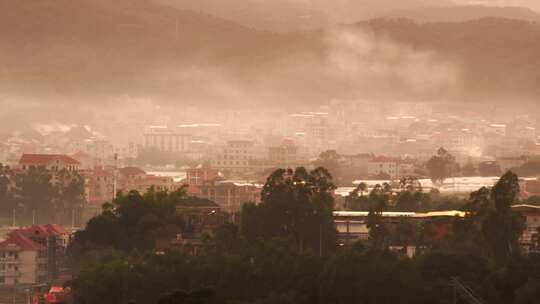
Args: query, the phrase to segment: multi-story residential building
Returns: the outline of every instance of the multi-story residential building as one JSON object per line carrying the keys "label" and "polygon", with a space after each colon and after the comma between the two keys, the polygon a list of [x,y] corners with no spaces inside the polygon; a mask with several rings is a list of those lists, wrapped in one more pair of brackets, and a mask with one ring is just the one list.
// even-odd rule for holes
{"label": "multi-story residential building", "polygon": [[8,235],[7,239],[0,243],[0,286],[11,286],[19,284],[34,284],[46,282],[47,278],[47,251],[45,247],[33,241],[27,237],[17,232]]}
{"label": "multi-story residential building", "polygon": [[139,187],[139,192],[143,193],[147,191],[151,188],[154,188],[155,191],[163,191],[172,192],[178,190],[181,186],[181,184],[174,181],[172,177],[165,176],[147,175]]}
{"label": "multi-story residential building", "polygon": [[8,233],[6,239],[0,243],[0,285],[9,286],[20,284],[29,284],[27,285],[42,283],[56,279],[59,273],[68,239],[66,232],[60,226],[48,224],[46,225],[35,225],[28,227],[15,230]]}
{"label": "multi-story residential building", "polygon": [[221,171],[235,173],[244,173],[249,171],[250,167],[250,161],[255,158],[254,155],[254,144],[252,141],[242,140],[237,140],[233,141],[228,141],[222,152],[215,157],[212,161],[212,167],[219,169]]}
{"label": "multi-story residential building", "polygon": [[75,151],[75,157],[78,152],[82,152],[91,157],[92,159],[92,166],[114,165],[116,152],[114,147],[112,143],[107,140],[100,138],[87,138],[87,139],[75,141],[66,146],[69,151]]}
{"label": "multi-story residential building", "polygon": [[[525,218],[525,229],[520,239],[522,246],[527,249],[530,249],[533,244],[533,239],[539,231],[540,227],[540,206],[531,205],[523,204],[518,205],[512,205],[512,211],[519,214]],[[538,248],[535,249],[538,250]]]}
{"label": "multi-story residential building", "polygon": [[117,169],[117,177],[116,175],[117,181],[117,191],[123,191],[128,192],[132,190],[136,190],[143,193],[148,189],[142,187],[146,186],[145,180],[147,176],[146,172],[140,168],[134,167],[125,167]]}
{"label": "multi-story residential building", "polygon": [[22,170],[27,170],[33,167],[37,168],[40,167],[45,168],[51,171],[60,171],[64,169],[71,171],[78,171],[79,169],[80,163],[76,160],[71,157],[66,155],[54,154],[23,154],[19,161],[19,165]]}
{"label": "multi-story residential building", "polygon": [[201,186],[205,183],[212,181],[219,177],[219,171],[215,169],[211,168],[206,168],[202,167],[200,168],[191,168],[186,171],[186,183],[191,186]]}
{"label": "multi-story residential building", "polygon": [[298,149],[293,141],[287,140],[280,145],[268,148],[268,158],[270,163],[276,167],[287,168],[296,166],[298,162]]}
{"label": "multi-story residential building", "polygon": [[301,138],[302,145],[310,148],[309,154],[316,155],[322,151],[328,150],[334,148],[335,150],[335,142],[332,146],[331,140],[332,138],[331,133],[331,129],[329,121],[329,113],[323,112],[304,112],[290,115],[287,122],[286,135],[292,138],[299,139]]}
{"label": "multi-story residential building", "polygon": [[368,162],[368,175],[373,176],[387,175],[391,178],[394,179],[399,177],[399,160],[383,156],[379,156],[372,159]]}
{"label": "multi-story residential building", "polygon": [[89,204],[101,206],[103,203],[112,201],[115,196],[115,167],[97,167],[90,171],[86,171],[82,174],[84,174],[88,191],[89,192],[87,201]]}
{"label": "multi-story residential building", "polygon": [[165,126],[150,126],[145,130],[144,137],[144,148],[155,148],[160,151],[169,152],[188,152],[190,149],[190,144],[192,139],[191,135],[180,131],[185,129],[181,128],[176,129]]}
{"label": "multi-story residential building", "polygon": [[392,179],[398,179],[407,176],[411,176],[415,175],[415,166],[416,162],[414,159],[406,158],[407,159],[394,158],[383,156],[375,157],[368,161],[368,175],[373,176],[388,175]]}
{"label": "multi-story residential building", "polygon": [[82,151],[79,151],[71,155],[71,157],[79,162],[80,164],[79,168],[82,170],[91,170],[98,165],[97,159],[96,159],[90,155]]}
{"label": "multi-story residential building", "polygon": [[225,211],[230,213],[239,211],[243,204],[251,202],[252,203],[260,203],[260,193],[263,186],[252,183],[233,181],[218,181],[201,186],[201,197],[208,199],[216,203]]}

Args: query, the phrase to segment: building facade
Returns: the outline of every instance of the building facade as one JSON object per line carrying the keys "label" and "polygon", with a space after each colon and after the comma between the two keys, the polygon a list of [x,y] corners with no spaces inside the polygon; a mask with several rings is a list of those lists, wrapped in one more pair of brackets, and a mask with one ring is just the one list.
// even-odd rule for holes
{"label": "building facade", "polygon": [[147,128],[144,134],[144,148],[154,148],[160,151],[165,152],[188,152],[190,149],[190,144],[192,139],[190,134],[187,134],[178,130],[164,126],[152,126]]}

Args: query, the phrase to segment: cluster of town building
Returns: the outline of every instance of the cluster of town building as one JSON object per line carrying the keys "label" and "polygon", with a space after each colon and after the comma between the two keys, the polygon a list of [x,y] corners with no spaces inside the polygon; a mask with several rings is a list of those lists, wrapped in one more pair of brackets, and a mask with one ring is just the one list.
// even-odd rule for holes
{"label": "cluster of town building", "polygon": [[[112,200],[118,192],[138,191],[143,194],[150,189],[158,191],[174,191],[184,186],[188,195],[211,201],[216,205],[179,211],[204,224],[206,215],[223,214],[235,214],[245,202],[258,203],[265,179],[273,169],[315,166],[329,160],[320,159],[319,155],[325,151],[336,151],[340,174],[346,177],[344,183],[352,187],[355,180],[396,180],[405,176],[422,175],[417,170],[441,147],[445,147],[463,165],[468,163],[477,164],[488,161],[496,162],[502,171],[521,166],[530,157],[540,154],[540,136],[537,119],[526,115],[497,116],[493,113],[484,115],[464,111],[454,114],[443,106],[439,111],[435,105],[426,103],[396,103],[390,108],[367,102],[337,102],[314,111],[293,113],[279,112],[264,112],[228,113],[224,119],[215,118],[215,123],[170,123],[142,124],[138,126],[139,139],[127,142],[108,138],[86,126],[26,134],[16,134],[0,139],[0,163],[22,171],[35,167],[43,167],[53,171],[77,171],[84,179],[85,204],[80,219],[81,227],[90,218],[100,212],[103,204]],[[6,271],[25,272],[18,278],[19,282],[33,281],[38,282],[51,275],[50,254],[44,254],[50,244],[21,229],[8,233],[0,247],[6,269],[0,280],[0,285],[17,283]],[[336,211],[336,223],[343,240],[366,238],[365,213],[340,213]],[[462,213],[438,214],[385,214],[389,221],[406,218],[415,221],[421,221],[427,218],[456,216]],[[537,179],[522,180],[523,185],[533,193],[540,193],[540,186]],[[521,206],[519,211],[531,215],[531,223],[538,221],[538,210],[529,206]],[[52,237],[63,239],[63,232],[43,227],[45,239]],[[23,259],[35,269],[29,270],[9,261]],[[184,160],[184,163],[159,162],[160,159],[172,159]],[[352,189],[336,190],[336,195],[347,195]],[[141,156],[156,157],[158,165]],[[219,222],[232,220],[221,216]]]}
{"label": "cluster of town building", "polygon": [[[248,173],[275,166],[290,167],[305,163],[327,150],[335,150],[341,155],[354,158],[358,155],[383,155],[388,158],[425,161],[440,147],[446,147],[462,164],[470,160],[476,162],[540,154],[539,123],[536,117],[527,113],[515,113],[510,110],[496,109],[492,111],[473,112],[464,107],[460,109],[451,109],[452,105],[424,102],[394,102],[386,104],[355,100],[351,101],[333,101],[328,105],[309,111],[294,112],[258,109],[224,110],[218,113],[206,113],[209,123],[195,122],[205,119],[195,114],[186,115],[181,118],[157,116],[153,123],[146,121],[121,127],[109,128],[96,131],[89,126],[68,126],[43,128],[29,132],[19,132],[0,138],[0,164],[17,163],[22,153],[47,154],[70,154],[81,152],[92,157],[81,166],[126,166],[143,151],[149,151],[176,154],[197,163],[210,162],[214,168],[233,173]],[[162,167],[178,169],[178,165],[172,161]],[[397,168],[387,168],[387,172],[397,172]]]}

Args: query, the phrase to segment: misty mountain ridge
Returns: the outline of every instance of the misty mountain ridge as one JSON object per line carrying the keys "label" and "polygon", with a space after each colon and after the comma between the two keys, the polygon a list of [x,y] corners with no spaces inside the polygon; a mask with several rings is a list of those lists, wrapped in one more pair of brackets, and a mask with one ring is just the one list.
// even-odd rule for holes
{"label": "misty mountain ridge", "polygon": [[331,1],[325,0],[275,0],[271,1],[259,0],[229,0],[225,1],[211,0],[200,0],[196,1],[186,0],[154,0],[172,7],[202,12],[230,20],[246,26],[264,30],[280,32],[290,32],[308,30],[344,23],[351,23],[383,16],[396,9],[413,9],[427,7],[450,6],[455,4],[452,0],[336,0]]}
{"label": "misty mountain ridge", "polygon": [[411,9],[399,9],[393,10],[382,16],[384,18],[402,18],[414,20],[416,22],[460,22],[474,20],[489,17],[529,21],[534,22],[540,22],[540,13],[527,8],[519,7],[501,7],[478,5],[455,5],[453,6],[429,6]]}
{"label": "misty mountain ridge", "polygon": [[[118,96],[149,98],[159,103],[183,105],[236,106],[263,104],[270,106],[324,104],[333,99],[417,100],[504,101],[535,100],[540,97],[540,25],[525,21],[491,18],[463,22],[419,24],[405,19],[386,20],[379,19],[325,29],[285,34],[278,34],[252,29],[224,19],[197,12],[176,9],[143,0],[123,0],[112,2],[101,0],[46,0],[40,1],[22,0],[14,2],[1,0],[0,8],[0,101],[18,100],[41,101],[44,106],[61,103],[79,105],[72,115],[87,115],[86,107],[96,107]],[[56,111],[46,111],[29,103],[20,102],[16,106],[36,115],[55,115]],[[6,108],[3,119],[9,116],[20,108]]]}

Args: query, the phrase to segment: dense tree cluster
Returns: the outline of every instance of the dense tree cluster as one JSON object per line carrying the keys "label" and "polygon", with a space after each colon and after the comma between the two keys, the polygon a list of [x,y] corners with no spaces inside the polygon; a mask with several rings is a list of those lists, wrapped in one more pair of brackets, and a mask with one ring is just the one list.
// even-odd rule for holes
{"label": "dense tree cluster", "polygon": [[180,232],[187,228],[182,220],[175,212],[177,205],[184,203],[190,203],[191,199],[186,196],[183,188],[171,193],[157,192],[152,188],[143,195],[136,191],[132,191],[125,195],[121,193],[109,204],[104,205],[102,214],[91,219],[88,223],[85,230],[78,231],[70,248],[71,257],[78,258],[86,252],[104,249],[111,249],[129,252],[136,250],[149,251],[153,249],[157,239],[172,239]]}
{"label": "dense tree cluster", "polygon": [[433,183],[439,184],[443,183],[446,178],[454,176],[457,172],[456,167],[456,162],[455,157],[448,152],[448,151],[441,147],[437,152],[437,154],[430,159],[426,164],[427,169],[430,177]]}
{"label": "dense tree cluster", "polygon": [[32,167],[24,171],[17,171],[0,164],[0,216],[6,221],[12,222],[14,217],[18,224],[22,224],[34,222],[39,223],[50,223],[71,224],[73,212],[81,210],[84,199],[84,180],[82,176],[77,173],[66,170],[55,171],[51,171],[41,167]]}
{"label": "dense tree cluster", "polygon": [[426,211],[436,207],[432,202],[433,198],[438,196],[438,192],[434,189],[429,193],[424,192],[417,178],[413,177],[404,177],[396,184],[384,183],[375,185],[370,191],[364,182],[358,184],[356,188],[345,198],[345,209],[352,211],[369,211],[373,209],[377,209],[381,211],[413,212]]}
{"label": "dense tree cluster", "polygon": [[[368,224],[370,228],[369,242],[346,245],[338,245],[331,215],[333,185],[330,174],[322,168],[309,172],[301,167],[296,170],[278,170],[269,177],[262,193],[262,204],[243,207],[240,225],[225,224],[204,239],[200,252],[196,255],[173,249],[162,255],[153,254],[148,238],[160,229],[176,222],[171,208],[187,199],[182,193],[154,193],[141,196],[134,192],[119,198],[98,217],[91,221],[87,229],[76,236],[72,248],[78,248],[74,257],[81,268],[75,280],[69,283],[74,287],[78,303],[126,303],[131,300],[137,303],[394,303],[465,303],[455,284],[462,284],[487,303],[536,303],[540,286],[540,255],[522,253],[517,239],[523,229],[523,219],[512,213],[510,207],[520,189],[514,173],[506,173],[492,189],[482,188],[472,194],[463,209],[469,213],[466,218],[447,219],[445,223],[425,222],[418,227],[405,221],[391,228],[379,217],[387,195],[383,185],[373,193]],[[417,254],[413,259],[394,252],[389,245],[417,245]],[[403,188],[412,191],[417,190],[413,181],[404,181]],[[364,197],[362,189],[358,189],[357,197]],[[440,233],[440,227],[447,227],[446,233]]]}

